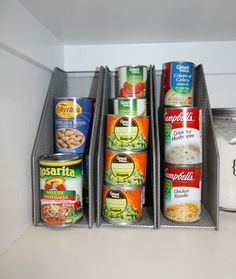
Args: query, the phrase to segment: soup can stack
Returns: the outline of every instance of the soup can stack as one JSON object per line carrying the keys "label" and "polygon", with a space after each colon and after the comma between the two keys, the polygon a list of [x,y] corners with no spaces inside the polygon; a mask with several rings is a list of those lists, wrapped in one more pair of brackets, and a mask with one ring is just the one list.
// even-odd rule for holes
{"label": "soup can stack", "polygon": [[201,211],[201,195],[202,161],[202,112],[200,108],[193,106],[193,99],[194,94],[193,90],[194,72],[195,65],[190,62],[169,62],[164,65],[164,86],[163,91],[164,107],[164,148],[165,152],[164,173],[164,216],[172,221],[188,223],[196,221],[200,219]]}
{"label": "soup can stack", "polygon": [[146,176],[147,154],[149,126],[149,118],[147,115],[146,84],[147,80],[147,66],[123,66],[118,68],[119,87],[118,92],[118,97],[113,100],[114,114],[107,114],[106,142],[104,182],[102,200],[103,201],[102,214],[105,221],[111,223],[120,225],[133,224],[139,222],[142,218],[144,189],[146,184]]}

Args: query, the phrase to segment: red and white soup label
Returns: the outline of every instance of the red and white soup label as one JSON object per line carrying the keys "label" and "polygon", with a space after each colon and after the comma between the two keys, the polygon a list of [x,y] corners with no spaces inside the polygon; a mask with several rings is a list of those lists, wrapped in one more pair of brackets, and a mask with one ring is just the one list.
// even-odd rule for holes
{"label": "red and white soup label", "polygon": [[175,221],[184,222],[191,222],[199,219],[200,214],[201,210],[201,184],[202,168],[201,166],[185,167],[179,167],[166,164],[164,171],[164,182],[165,180],[164,189],[164,214],[166,217]]}
{"label": "red and white soup label", "polygon": [[201,109],[194,107],[196,108],[169,108],[164,110],[164,121],[165,143],[165,162],[175,164],[197,164],[202,162],[202,114]]}

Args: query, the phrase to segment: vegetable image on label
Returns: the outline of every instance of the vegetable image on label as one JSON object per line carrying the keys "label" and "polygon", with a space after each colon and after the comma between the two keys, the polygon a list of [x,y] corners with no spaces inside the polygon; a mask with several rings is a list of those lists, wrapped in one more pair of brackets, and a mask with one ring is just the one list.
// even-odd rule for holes
{"label": "vegetable image on label", "polygon": [[202,114],[200,108],[194,107],[196,108],[169,108],[164,110],[164,130],[165,152],[165,162],[173,164],[198,164],[202,162]]}
{"label": "vegetable image on label", "polygon": [[146,172],[147,152],[140,152],[138,153],[125,151],[121,152],[116,151],[107,149],[105,156],[105,180],[108,184],[115,185],[119,185],[134,186],[141,185],[146,183]]}
{"label": "vegetable image on label", "polygon": [[103,206],[102,213],[104,220],[110,223],[121,224],[130,224],[138,222],[142,217],[142,195],[143,191],[142,187],[132,189],[119,187],[111,186],[103,186]]}
{"label": "vegetable image on label", "polygon": [[115,115],[107,115],[107,147],[112,149],[141,150],[145,150],[147,147],[148,141],[149,117],[137,117],[131,116],[123,117]]}
{"label": "vegetable image on label", "polygon": [[121,66],[123,67],[119,67],[118,71],[119,87],[119,96],[122,97],[144,97],[146,94],[147,73],[147,67],[145,66]]}
{"label": "vegetable image on label", "polygon": [[164,106],[193,106],[193,85],[195,65],[190,62],[186,62],[171,62],[164,64]]}
{"label": "vegetable image on label", "polygon": [[201,207],[201,178],[202,170],[201,166],[184,167],[166,164],[164,176],[165,176],[164,187],[164,216],[169,219],[178,222],[192,222],[196,221],[200,219]]}

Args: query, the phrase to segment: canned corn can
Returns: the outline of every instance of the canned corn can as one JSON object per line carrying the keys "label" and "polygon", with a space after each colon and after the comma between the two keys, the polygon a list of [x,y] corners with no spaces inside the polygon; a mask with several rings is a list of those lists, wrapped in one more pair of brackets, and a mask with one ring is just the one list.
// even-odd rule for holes
{"label": "canned corn can", "polygon": [[55,137],[55,151],[60,153],[75,154],[80,154],[88,152],[88,150],[90,139],[90,134],[92,122],[92,117],[94,102],[94,100],[89,98],[66,97],[54,98],[54,100]]}
{"label": "canned corn can", "polygon": [[200,108],[195,107],[193,108],[166,108],[164,111],[164,130],[165,136],[164,140],[165,146],[165,162],[175,164],[197,164],[202,162],[202,112]]}
{"label": "canned corn can", "polygon": [[107,116],[106,139],[106,144],[107,148],[118,150],[130,150],[137,151],[146,150],[148,145],[149,121],[149,117],[139,116],[123,116],[108,114]]}
{"label": "canned corn can", "polygon": [[190,62],[181,61],[177,62],[171,62],[164,64],[164,102],[164,106],[189,106],[189,107],[193,106],[193,89],[194,77],[195,65]]}
{"label": "canned corn can", "polygon": [[40,194],[41,214],[41,218],[47,225],[62,226],[74,223],[83,217],[82,189],[82,159],[80,155],[71,155],[56,153],[58,154],[53,154],[41,156],[39,160],[40,172]]}
{"label": "canned corn can", "polygon": [[119,97],[142,97],[146,96],[147,73],[147,66],[137,65],[130,65],[128,66],[122,66],[118,68],[118,72],[119,90]]}
{"label": "canned corn can", "polygon": [[147,114],[147,99],[145,98],[116,98],[114,99],[113,100],[114,110],[114,114],[121,115],[129,115],[142,116],[146,116]]}
{"label": "canned corn can", "polygon": [[134,224],[139,222],[142,218],[143,211],[142,202],[143,189],[142,186],[135,187],[135,188],[131,187],[127,187],[115,186],[103,185],[103,192],[102,199],[103,203],[102,210],[102,215],[104,220],[109,223],[120,225]]}
{"label": "canned corn can", "polygon": [[130,186],[135,187],[146,183],[146,175],[147,155],[147,151],[141,152],[121,151],[117,151],[106,149],[105,158],[105,180],[107,184],[113,185],[117,185]]}
{"label": "canned corn can", "polygon": [[191,166],[187,165],[177,165],[165,164],[164,173],[164,216],[169,219],[173,221],[179,222],[183,222],[187,223],[196,221],[200,219],[201,209],[201,184],[202,166],[200,165]]}

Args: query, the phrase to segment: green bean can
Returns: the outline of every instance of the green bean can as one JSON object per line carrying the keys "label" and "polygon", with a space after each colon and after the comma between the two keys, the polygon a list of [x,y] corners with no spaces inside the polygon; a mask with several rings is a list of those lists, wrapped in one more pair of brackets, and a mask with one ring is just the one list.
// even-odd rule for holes
{"label": "green bean can", "polygon": [[120,225],[125,225],[138,223],[142,219],[143,209],[142,201],[143,191],[143,186],[138,186],[134,188],[126,186],[115,186],[103,185],[103,201],[102,214],[105,221],[109,223]]}
{"label": "green bean can", "polygon": [[105,155],[105,180],[108,184],[113,185],[118,185],[135,187],[146,183],[146,175],[147,155],[147,151],[136,152],[128,151],[119,151],[111,150],[107,149]]}
{"label": "green bean can", "polygon": [[106,146],[111,149],[118,150],[128,150],[137,151],[146,150],[148,145],[149,121],[149,116],[136,116],[122,115],[124,116],[108,114],[107,116],[106,139]]}
{"label": "green bean can", "polygon": [[145,98],[115,98],[114,100],[113,98],[114,114],[121,115],[127,115],[146,116],[147,114],[147,99]]}

